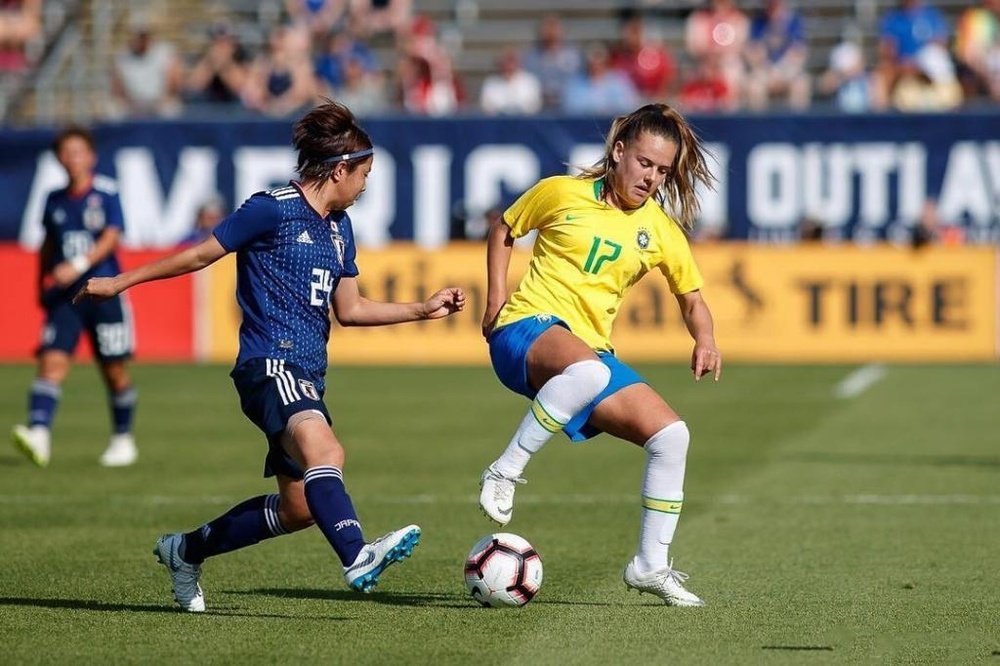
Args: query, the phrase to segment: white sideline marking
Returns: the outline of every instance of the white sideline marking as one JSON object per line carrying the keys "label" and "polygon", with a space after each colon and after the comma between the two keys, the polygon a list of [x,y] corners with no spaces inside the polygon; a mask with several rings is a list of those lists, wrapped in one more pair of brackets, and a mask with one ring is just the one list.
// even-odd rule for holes
{"label": "white sideline marking", "polygon": [[[727,494],[690,499],[690,504],[729,505],[768,503],[786,505],[867,505],[899,506],[912,505],[1000,505],[1000,494],[979,495],[965,494],[869,494],[777,496],[758,496]],[[24,495],[1,494],[0,504],[11,505],[102,504],[120,504],[150,506],[189,505],[234,505],[246,498],[241,496],[101,495],[86,496]],[[603,495],[564,494],[560,495],[524,495],[517,498],[518,505],[548,505],[639,504],[639,494]],[[475,505],[479,495],[422,495],[386,495],[358,496],[358,504]]]}
{"label": "white sideline marking", "polygon": [[880,380],[886,375],[886,367],[882,364],[867,364],[849,374],[834,386],[834,396],[840,399],[850,399],[859,396]]}

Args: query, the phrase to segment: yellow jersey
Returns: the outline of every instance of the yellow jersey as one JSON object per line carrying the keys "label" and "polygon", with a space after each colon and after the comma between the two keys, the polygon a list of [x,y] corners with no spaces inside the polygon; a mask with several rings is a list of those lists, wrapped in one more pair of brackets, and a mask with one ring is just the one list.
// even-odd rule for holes
{"label": "yellow jersey", "polygon": [[515,239],[535,230],[539,231],[527,273],[500,312],[496,326],[501,327],[529,316],[549,314],[564,320],[572,332],[597,351],[613,351],[611,340],[612,326],[627,290],[655,266],[662,272],[674,294],[683,294],[700,289],[703,282],[682,229],[652,197],[636,210],[622,211],[607,204],[601,199],[603,180],[582,179],[569,176],[554,176],[540,181],[527,191],[504,212],[504,219]]}

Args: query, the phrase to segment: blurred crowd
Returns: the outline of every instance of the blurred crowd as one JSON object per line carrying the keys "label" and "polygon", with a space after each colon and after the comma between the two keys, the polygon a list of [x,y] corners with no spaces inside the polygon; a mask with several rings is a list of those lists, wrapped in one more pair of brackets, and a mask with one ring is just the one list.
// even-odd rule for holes
{"label": "blurred crowd", "polygon": [[[850,113],[873,110],[944,111],[969,103],[1000,102],[1000,0],[981,0],[960,12],[953,26],[931,1],[902,0],[879,16],[875,44],[865,44],[859,27],[845,24],[841,41],[826,54],[810,54],[810,38],[801,12],[788,0],[767,0],[757,12],[749,13],[735,0],[709,0],[680,20],[633,10],[622,15],[617,41],[576,43],[566,38],[563,20],[556,13],[540,17],[534,42],[527,49],[514,43],[500,49],[493,69],[473,91],[454,64],[457,49],[430,19],[415,12],[412,0],[285,0],[283,17],[255,50],[248,46],[238,25],[222,21],[209,26],[205,51],[188,62],[141,12],[128,19],[126,44],[114,57],[107,117],[170,117],[192,109],[222,106],[270,116],[292,115],[324,96],[344,102],[362,116],[398,112],[435,116],[465,111],[493,114],[532,114],[545,111],[606,114],[630,110],[645,100],[662,100],[694,112],[779,109],[802,110],[821,103]],[[22,48],[39,28],[39,0],[1,0],[0,67],[7,71],[26,66]],[[683,48],[670,49],[661,35],[665,19],[683,22]],[[809,61],[826,63],[824,68],[809,67]]]}

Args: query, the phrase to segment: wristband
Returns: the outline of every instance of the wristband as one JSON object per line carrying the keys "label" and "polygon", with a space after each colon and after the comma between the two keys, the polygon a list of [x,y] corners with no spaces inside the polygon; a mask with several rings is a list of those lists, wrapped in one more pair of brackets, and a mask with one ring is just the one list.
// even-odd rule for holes
{"label": "wristband", "polygon": [[81,275],[87,272],[91,267],[91,262],[83,255],[79,255],[72,258],[69,262],[72,267]]}

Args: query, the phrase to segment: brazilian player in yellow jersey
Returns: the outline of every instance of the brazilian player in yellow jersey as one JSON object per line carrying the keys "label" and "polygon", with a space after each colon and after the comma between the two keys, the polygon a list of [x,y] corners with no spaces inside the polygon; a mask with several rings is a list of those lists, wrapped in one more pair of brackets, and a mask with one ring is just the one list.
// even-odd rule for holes
{"label": "brazilian player in yellow jersey", "polygon": [[[514,491],[529,460],[560,429],[577,442],[604,432],[643,447],[646,456],[639,544],[635,557],[626,565],[623,576],[627,587],[655,594],[672,606],[701,606],[705,602],[684,587],[687,575],[674,569],[668,554],[683,503],[683,482],[690,435],[686,423],[633,369],[616,358],[611,338],[613,324],[628,289],[653,268],[659,270],[667,281],[694,342],[690,367],[696,380],[708,374],[719,380],[723,363],[715,341],[711,314],[700,292],[703,282],[690,250],[684,230],[692,225],[699,208],[694,188],[700,183],[710,185],[712,180],[700,142],[684,118],[666,104],[649,104],[612,122],[602,160],[577,176],[555,176],[542,180],[523,194],[491,228],[487,242],[488,295],[483,327],[495,373],[505,386],[533,401],[504,452],[482,473],[480,504],[487,517],[504,526],[512,517]],[[514,239],[538,231],[528,271],[512,294],[507,294],[507,276]]]}

